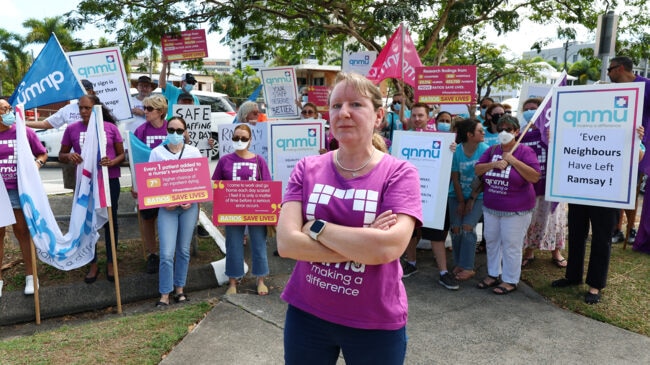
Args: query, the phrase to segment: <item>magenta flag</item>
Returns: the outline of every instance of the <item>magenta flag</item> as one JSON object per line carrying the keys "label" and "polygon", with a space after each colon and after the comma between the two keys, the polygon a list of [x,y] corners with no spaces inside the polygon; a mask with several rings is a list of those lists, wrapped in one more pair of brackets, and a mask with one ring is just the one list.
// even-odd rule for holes
{"label": "magenta flag", "polygon": [[567,82],[567,74],[565,70],[563,72],[558,80],[548,93],[542,102],[542,103],[535,114],[532,118],[531,122],[540,130],[542,142],[546,145],[548,145],[548,128],[550,124],[550,113],[552,105],[552,96],[555,92],[556,88],[562,86],[566,86]]}
{"label": "magenta flag", "polygon": [[381,51],[365,77],[377,84],[387,78],[401,79],[406,83],[414,87],[416,86],[415,72],[416,68],[422,66],[420,59],[413,42],[407,30],[401,24]]}

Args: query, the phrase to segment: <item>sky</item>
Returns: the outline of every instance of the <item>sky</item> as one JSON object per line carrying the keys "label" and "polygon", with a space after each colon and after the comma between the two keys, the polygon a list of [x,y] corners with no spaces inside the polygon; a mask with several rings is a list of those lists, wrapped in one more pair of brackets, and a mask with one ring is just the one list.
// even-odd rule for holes
{"label": "sky", "polygon": [[[23,28],[22,24],[26,19],[33,18],[41,19],[63,14],[77,7],[79,0],[0,0],[0,6],[2,10],[0,14],[0,27],[12,32],[23,35],[27,35],[27,29]],[[505,45],[511,50],[513,55],[520,57],[523,52],[528,51],[534,42],[543,38],[554,38],[556,26],[551,25],[543,26],[524,22],[521,28],[518,32],[511,33],[497,37],[495,32],[487,40],[498,45]],[[218,58],[230,58],[229,49],[218,43],[222,36],[218,34],[208,34],[209,57]],[[72,35],[84,41],[96,40],[99,30],[93,27],[80,32],[76,32]],[[579,32],[577,41],[593,41],[594,37],[584,32]],[[40,51],[42,45],[37,46],[31,46],[27,49],[33,50],[35,57]],[[550,43],[549,47],[560,47],[563,42]],[[112,39],[112,35],[106,35],[107,39]]]}

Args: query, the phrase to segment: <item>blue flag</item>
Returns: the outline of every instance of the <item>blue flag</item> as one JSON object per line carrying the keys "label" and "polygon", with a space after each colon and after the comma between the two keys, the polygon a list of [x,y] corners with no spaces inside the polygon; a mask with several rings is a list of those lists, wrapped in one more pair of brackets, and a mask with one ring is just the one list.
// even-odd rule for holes
{"label": "blue flag", "polygon": [[263,87],[263,86],[261,83],[253,92],[249,97],[248,100],[251,101],[255,102],[259,96]]}
{"label": "blue flag", "polygon": [[13,106],[20,104],[24,104],[25,109],[31,109],[40,106],[78,98],[85,94],[85,90],[75,76],[74,72],[55,35],[52,34],[46,45],[39,54],[17,88],[9,99],[9,103]]}
{"label": "blue flag", "polygon": [[135,164],[149,162],[149,156],[152,149],[134,135],[133,132],[129,132],[128,137],[128,146],[129,144],[128,153],[129,163],[131,171],[132,181],[132,186],[135,192],[137,190],[137,186]]}

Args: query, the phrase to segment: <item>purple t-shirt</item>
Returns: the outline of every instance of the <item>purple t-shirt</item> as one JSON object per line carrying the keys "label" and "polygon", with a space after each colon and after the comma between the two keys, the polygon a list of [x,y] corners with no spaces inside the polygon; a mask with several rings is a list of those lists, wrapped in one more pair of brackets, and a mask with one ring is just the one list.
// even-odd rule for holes
{"label": "purple t-shirt", "polygon": [[[644,101],[644,109],[642,115],[642,126],[644,127],[645,133],[642,141],[647,150],[650,149],[650,128],[650,79],[645,78],[637,75],[633,82],[645,82]],[[647,174],[650,174],[650,153],[646,153],[642,159],[639,164],[639,170]]]}
{"label": "purple t-shirt", "polygon": [[[397,214],[405,214],[415,218],[419,227],[422,221],[422,210],[420,190],[420,181],[417,169],[411,163],[386,155],[368,174],[347,180],[339,174],[333,161],[332,151],[326,154],[301,158],[292,173],[282,202],[297,201],[302,202],[303,220],[321,219],[337,224],[353,227],[368,227],[380,213],[390,209]],[[299,309],[330,322],[355,328],[368,329],[395,330],[403,327],[407,322],[408,307],[406,293],[401,279],[402,271],[399,260],[379,265],[369,265],[352,262],[340,263],[323,263],[298,261],[282,294],[282,299]]]}
{"label": "purple t-shirt", "polygon": [[[0,175],[1,175],[7,190],[11,189],[14,190],[18,188],[17,180],[16,131],[15,125],[13,125],[8,129],[0,133]],[[26,128],[26,134],[32,153],[35,157],[47,153],[47,151],[38,138],[35,132],[30,128]]]}
{"label": "purple t-shirt", "polygon": [[267,164],[263,157],[259,155],[255,155],[255,157],[248,159],[241,158],[235,153],[230,153],[219,158],[216,168],[212,176],[212,180],[216,181],[221,180],[250,181],[265,181],[272,180]]}
{"label": "purple t-shirt", "polygon": [[[80,121],[69,125],[65,130],[64,134],[61,141],[61,145],[72,146],[72,150],[76,153],[80,154],[86,137],[87,125]],[[106,156],[113,160],[116,156],[115,143],[123,143],[123,141],[118,128],[114,124],[104,121],[104,129],[106,136]],[[109,174],[109,178],[119,178],[121,174],[120,166],[113,166],[108,168]]]}
{"label": "purple t-shirt", "polygon": [[531,127],[521,140],[521,144],[531,147],[535,152],[540,165],[540,178],[538,182],[533,184],[537,196],[544,196],[545,194],[546,177],[547,159],[547,154],[548,146],[542,141],[540,129],[533,129]]}
{"label": "purple t-shirt", "polygon": [[163,125],[159,128],[154,127],[153,125],[148,122],[146,122],[138,127],[135,131],[134,134],[139,140],[146,144],[149,148],[153,149],[162,143],[166,138],[168,133],[167,130],[167,122],[168,121],[164,120]]}
{"label": "purple t-shirt", "polygon": [[[512,212],[527,211],[533,209],[535,205],[536,196],[533,184],[525,180],[514,167],[509,165],[505,170],[494,169],[490,170],[484,174],[484,194],[483,198],[484,206],[497,211]],[[540,173],[540,165],[535,153],[530,147],[524,145],[520,145],[513,154],[516,158]],[[486,163],[501,160],[503,151],[500,144],[487,149],[479,159],[478,163]]]}

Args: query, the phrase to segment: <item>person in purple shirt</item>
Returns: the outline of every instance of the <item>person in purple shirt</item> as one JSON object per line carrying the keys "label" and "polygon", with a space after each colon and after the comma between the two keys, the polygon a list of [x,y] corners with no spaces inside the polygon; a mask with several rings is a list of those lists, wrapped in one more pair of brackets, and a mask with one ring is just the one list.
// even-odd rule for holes
{"label": "person in purple shirt", "polygon": [[[106,156],[102,156],[97,164],[108,167],[111,208],[113,218],[114,238],[116,245],[118,241],[118,233],[117,214],[120,189],[120,164],[124,161],[125,155],[122,138],[111,113],[100,101],[96,95],[84,95],[79,100],[79,108],[82,120],[72,124],[67,127],[62,138],[59,162],[78,165],[83,162],[81,152],[92,111],[94,105],[102,105],[102,112],[104,120],[104,129],[106,136]],[[107,259],[107,281],[114,281],[113,260],[111,246],[111,236],[108,223],[104,225]],[[97,253],[91,262],[90,268],[84,280],[88,284],[95,282],[99,274],[99,268],[97,262]]]}
{"label": "person in purple shirt", "polygon": [[478,283],[479,290],[492,287],[495,294],[504,295],[516,290],[520,278],[523,244],[523,240],[530,222],[535,204],[535,192],[533,184],[540,179],[540,165],[534,150],[527,146],[516,144],[520,129],[518,121],[515,117],[507,115],[500,118],[497,124],[499,143],[488,148],[479,159],[475,167],[476,176],[483,176],[484,187],[483,206],[487,255],[488,276]]}
{"label": "person in purple shirt", "polygon": [[[165,118],[167,114],[168,104],[166,98],[161,95],[154,95],[143,99],[143,105],[146,122],[138,127],[133,134],[150,148],[153,149],[162,143],[167,137],[167,121]],[[158,272],[159,264],[159,257],[157,253],[155,232],[156,220],[159,211],[158,207],[149,209],[139,209],[139,213],[142,219],[142,232],[145,248],[148,253],[146,267],[146,272],[152,274]],[[132,197],[137,200],[137,193],[132,190]]]}
{"label": "person in purple shirt", "polygon": [[[226,274],[229,278],[229,287],[226,294],[237,294],[237,282],[244,276],[244,249],[243,245],[245,229],[248,228],[249,240],[251,245],[252,259],[252,274],[257,277],[257,294],[263,296],[268,294],[268,289],[264,283],[264,278],[269,272],[266,245],[266,225],[226,225]],[[271,180],[271,176],[266,162],[262,156],[255,154],[249,150],[252,133],[250,127],[245,124],[238,124],[233,131],[232,143],[235,151],[220,158],[213,174],[212,180],[258,181]]]}
{"label": "person in purple shirt", "polygon": [[[0,175],[7,191],[15,219],[15,223],[12,227],[15,236],[19,243],[23,258],[26,273],[24,295],[30,295],[34,293],[33,272],[31,251],[30,234],[20,203],[18,190],[16,137],[15,116],[8,102],[0,98]],[[27,138],[38,168],[42,167],[47,162],[47,151],[38,139],[34,131],[26,127]],[[0,267],[4,256],[4,242],[6,227],[0,227]],[[0,298],[2,295],[2,290],[4,282],[0,270]],[[9,212],[2,211],[3,216]]]}
{"label": "person in purple shirt", "polygon": [[335,364],[341,351],[346,363],[401,364],[404,360],[407,341],[405,327],[409,311],[399,258],[407,246],[414,228],[422,224],[422,211],[419,176],[415,166],[377,150],[372,143],[374,131],[383,119],[382,96],[378,88],[363,76],[351,73],[339,73],[329,103],[331,131],[340,144],[337,150],[301,159],[293,170],[285,192],[277,230],[278,249],[280,256],[298,260],[281,298],[288,303],[284,334],[285,364]]}

